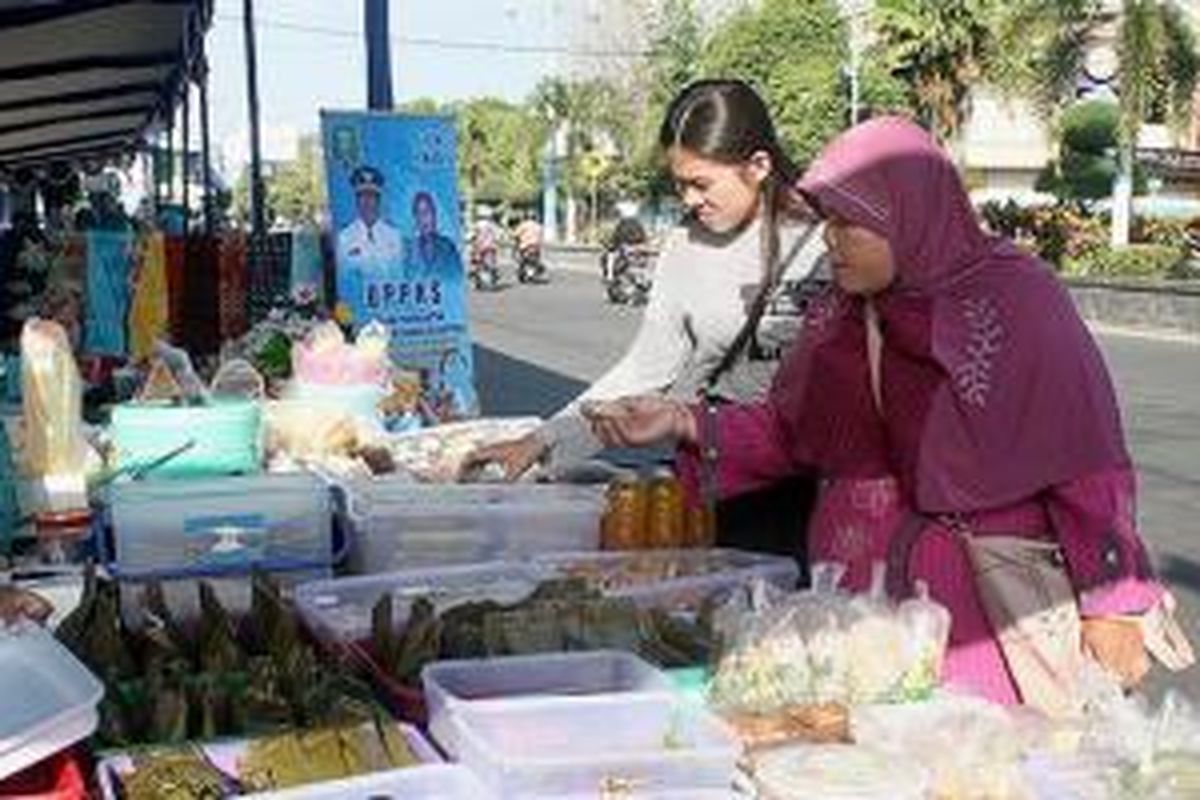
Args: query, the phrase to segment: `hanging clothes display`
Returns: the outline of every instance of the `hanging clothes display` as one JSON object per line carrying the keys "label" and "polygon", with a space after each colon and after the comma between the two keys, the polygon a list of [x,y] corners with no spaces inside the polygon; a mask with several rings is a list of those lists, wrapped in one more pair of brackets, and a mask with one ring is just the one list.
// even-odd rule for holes
{"label": "hanging clothes display", "polygon": [[131,356],[136,362],[148,358],[152,353],[155,341],[167,335],[169,328],[169,305],[165,242],[165,237],[160,232],[152,232],[142,237],[138,251],[138,264],[129,326]]}
{"label": "hanging clothes display", "polygon": [[84,337],[84,351],[90,354],[118,357],[124,356],[127,351],[126,321],[130,302],[130,272],[133,259],[133,235],[126,231],[104,231],[94,230],[87,233],[87,308]]}
{"label": "hanging clothes display", "polygon": [[250,278],[248,309],[251,325],[265,318],[272,307],[285,301],[287,297],[291,275],[291,253],[292,237],[290,232],[269,234],[257,241],[252,240],[249,249],[250,254],[248,271]]}
{"label": "hanging clothes display", "polygon": [[168,297],[168,313],[170,337],[174,343],[182,342],[186,334],[184,329],[185,321],[186,293],[185,272],[186,256],[184,239],[179,236],[168,235],[164,236],[164,244]]}
{"label": "hanging clothes display", "polygon": [[218,241],[218,286],[219,334],[222,341],[238,338],[248,330],[247,313],[247,237],[243,232],[233,231],[222,235]]}
{"label": "hanging clothes display", "polygon": [[213,354],[219,350],[220,343],[219,324],[219,281],[218,250],[215,238],[201,236],[192,236],[187,239],[184,281],[186,297],[184,335],[180,342],[193,356]]}

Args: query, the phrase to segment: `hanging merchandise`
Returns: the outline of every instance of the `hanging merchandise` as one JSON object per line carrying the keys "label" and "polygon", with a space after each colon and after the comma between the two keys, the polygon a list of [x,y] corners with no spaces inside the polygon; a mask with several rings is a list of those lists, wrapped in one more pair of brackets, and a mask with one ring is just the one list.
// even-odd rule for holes
{"label": "hanging merchandise", "polygon": [[220,349],[219,322],[219,293],[218,256],[216,240],[199,236],[191,236],[186,239],[186,266],[184,274],[185,314],[183,338],[179,340],[188,351],[196,356],[214,354]]}
{"label": "hanging merchandise", "polygon": [[273,307],[288,300],[291,268],[291,249],[292,241],[290,233],[276,233],[264,237],[257,241],[251,240],[249,249],[250,255],[247,272],[249,276],[248,313],[252,324],[264,319]]}
{"label": "hanging merchandise", "polygon": [[129,275],[132,261],[133,243],[132,235],[126,232],[92,230],[87,233],[87,309],[84,348],[90,355],[125,356],[127,344],[125,328],[130,299],[130,286]]}
{"label": "hanging merchandise", "polygon": [[154,232],[143,237],[140,243],[137,273],[130,317],[130,349],[133,360],[139,361],[150,358],[156,341],[166,335],[169,322],[169,306],[165,244],[164,235]]}
{"label": "hanging merchandise", "polygon": [[166,235],[164,242],[168,299],[168,314],[170,337],[171,341],[182,342],[186,336],[186,257],[185,242],[182,237]]}
{"label": "hanging merchandise", "polygon": [[246,292],[247,282],[247,240],[244,233],[236,231],[223,234],[219,240],[217,271],[218,275],[218,291],[219,335],[224,342],[243,336],[248,329]]}
{"label": "hanging merchandise", "polygon": [[57,323],[34,318],[25,324],[21,337],[21,352],[24,440],[22,449],[24,473],[38,483],[44,496],[39,498],[46,509],[55,511],[86,507],[84,484],[86,446],[82,431],[82,387],[75,360],[64,330]]}

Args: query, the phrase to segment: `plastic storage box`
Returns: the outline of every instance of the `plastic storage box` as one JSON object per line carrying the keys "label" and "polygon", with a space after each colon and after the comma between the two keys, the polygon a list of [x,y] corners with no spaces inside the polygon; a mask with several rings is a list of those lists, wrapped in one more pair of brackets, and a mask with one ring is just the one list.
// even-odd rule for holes
{"label": "plastic storage box", "polygon": [[465,705],[449,719],[452,742],[437,740],[444,748],[458,752],[460,762],[471,769],[499,798],[541,798],[565,796],[611,796],[617,791],[633,789],[647,795],[671,791],[687,797],[685,790],[730,790],[734,784],[740,748],[735,738],[716,717],[700,706],[679,704],[661,696],[618,695],[568,699],[527,700],[513,703]]}
{"label": "plastic storage box", "polygon": [[354,534],[349,566],[355,573],[370,574],[445,564],[469,563],[506,558],[521,559],[543,552],[593,550],[599,547],[601,518],[606,502],[602,488],[547,484],[487,485],[431,485],[382,480],[354,494],[348,505]]}
{"label": "plastic storage box", "polygon": [[127,404],[113,408],[110,432],[116,449],[118,466],[123,469],[135,469],[153,464],[168,454],[189,444],[185,450],[152,470],[152,478],[188,478],[234,474],[254,474],[261,471],[263,448],[262,410],[257,403],[248,401],[223,401],[201,406],[187,406]]}
{"label": "plastic storage box", "polygon": [[473,774],[464,767],[453,765],[430,765],[378,773],[271,793],[250,795],[261,800],[491,800],[492,796]]}
{"label": "plastic storage box", "polygon": [[96,707],[103,695],[103,686],[74,656],[45,630],[32,627],[16,629],[0,629],[0,685],[7,689],[0,693],[0,778],[8,777],[61,751],[92,734],[98,723]]}
{"label": "plastic storage box", "polygon": [[549,553],[536,557],[533,563],[561,574],[583,578],[609,596],[630,598],[643,605],[675,610],[695,610],[707,600],[716,598],[761,579],[786,590],[795,590],[799,575],[798,565],[793,558],[727,549],[700,549],[696,550],[657,550],[614,552]]}
{"label": "plastic storage box", "polygon": [[115,556],[111,572],[124,581],[133,581],[128,592],[123,591],[123,605],[136,604],[136,582],[157,578],[169,581],[165,586],[168,602],[186,616],[194,610],[196,593],[193,577],[237,575],[242,580],[213,580],[222,599],[232,611],[246,608],[250,594],[244,576],[255,564],[292,580],[319,578],[330,573],[334,561],[329,489],[322,480],[305,473],[178,481],[146,481],[113,485],[110,498]]}
{"label": "plastic storage box", "polygon": [[408,605],[419,597],[430,597],[440,610],[466,601],[490,599],[500,602],[517,602],[532,593],[541,581],[554,576],[553,572],[530,565],[511,562],[488,562],[480,564],[452,566],[377,575],[307,582],[296,588],[294,597],[297,608],[307,624],[322,640],[335,645],[361,642],[371,636],[371,612],[381,597],[390,592],[394,598],[394,623],[398,626],[405,622]]}
{"label": "plastic storage box", "polygon": [[[527,698],[574,697],[644,693],[673,695],[673,683],[667,675],[633,654],[615,651],[592,651],[439,662],[427,665],[421,674],[428,714],[428,727],[432,735],[447,748],[454,744],[448,721],[459,707],[520,702]],[[458,753],[448,749],[448,756],[454,757]]]}

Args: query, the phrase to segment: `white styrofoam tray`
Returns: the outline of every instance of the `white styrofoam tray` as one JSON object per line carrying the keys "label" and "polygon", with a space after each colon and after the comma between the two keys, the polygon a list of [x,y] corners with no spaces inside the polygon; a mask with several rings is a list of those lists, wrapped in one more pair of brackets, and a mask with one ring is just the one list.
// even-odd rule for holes
{"label": "white styrofoam tray", "polygon": [[377,773],[270,793],[251,795],[262,800],[489,800],[491,794],[468,769],[455,765],[441,764],[422,766]]}
{"label": "white styrofoam tray", "polygon": [[96,708],[103,695],[103,686],[98,679],[46,630],[31,624],[12,628],[0,627],[0,778],[7,777],[52,755],[91,735],[99,724]]}

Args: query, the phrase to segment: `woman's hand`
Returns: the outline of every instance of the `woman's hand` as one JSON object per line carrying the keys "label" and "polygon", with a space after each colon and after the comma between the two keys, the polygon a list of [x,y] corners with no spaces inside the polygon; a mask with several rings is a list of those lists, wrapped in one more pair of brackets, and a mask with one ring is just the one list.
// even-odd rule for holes
{"label": "woman's hand", "polygon": [[695,443],[698,437],[694,418],[687,405],[679,401],[656,396],[636,396],[608,402],[589,403],[582,408],[584,417],[589,421],[596,436],[607,446],[634,447],[648,446],[672,439],[686,442]]}
{"label": "woman's hand", "polygon": [[10,586],[0,586],[0,624],[9,625],[15,624],[22,619],[29,619],[43,624],[53,612],[54,608],[52,604],[39,595],[29,591]]}
{"label": "woman's hand", "polygon": [[503,470],[506,480],[515,481],[536,464],[546,453],[547,447],[543,441],[534,434],[529,434],[519,439],[496,443],[476,449],[464,459],[460,473],[460,479],[471,472],[489,464],[499,464]]}
{"label": "woman's hand", "polygon": [[1121,618],[1087,618],[1082,621],[1082,644],[1084,649],[1097,663],[1119,679],[1124,688],[1136,686],[1148,672],[1150,666],[1140,625],[1136,620]]}

